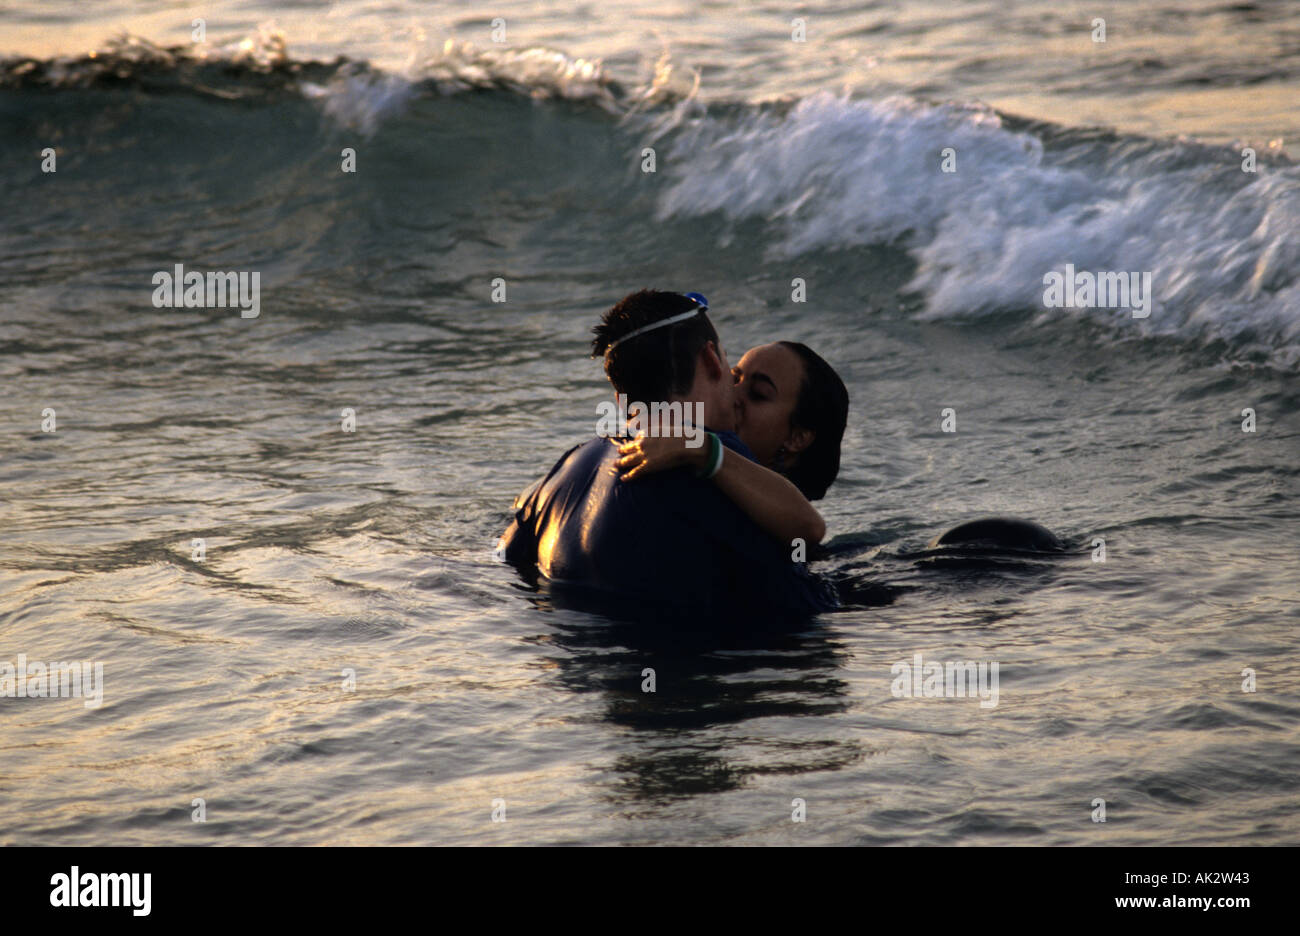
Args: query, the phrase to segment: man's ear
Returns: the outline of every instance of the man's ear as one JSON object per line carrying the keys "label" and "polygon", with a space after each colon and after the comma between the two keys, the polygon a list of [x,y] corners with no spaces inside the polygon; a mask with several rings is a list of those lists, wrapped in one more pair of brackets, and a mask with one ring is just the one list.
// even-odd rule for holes
{"label": "man's ear", "polygon": [[705,373],[710,379],[716,381],[729,371],[723,362],[716,344],[710,339],[700,351],[700,361],[706,369]]}
{"label": "man's ear", "polygon": [[797,454],[808,448],[816,438],[815,431],[800,427],[795,427],[791,432],[784,444],[787,452],[791,454]]}

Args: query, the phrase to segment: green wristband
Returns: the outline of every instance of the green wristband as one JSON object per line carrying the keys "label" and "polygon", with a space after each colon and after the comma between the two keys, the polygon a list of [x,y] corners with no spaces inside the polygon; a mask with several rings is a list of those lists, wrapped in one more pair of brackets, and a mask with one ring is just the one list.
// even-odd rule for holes
{"label": "green wristband", "polygon": [[724,447],[716,434],[711,432],[708,434],[710,446],[710,451],[706,468],[697,474],[701,477],[707,479],[713,478],[720,471],[723,460],[723,451]]}

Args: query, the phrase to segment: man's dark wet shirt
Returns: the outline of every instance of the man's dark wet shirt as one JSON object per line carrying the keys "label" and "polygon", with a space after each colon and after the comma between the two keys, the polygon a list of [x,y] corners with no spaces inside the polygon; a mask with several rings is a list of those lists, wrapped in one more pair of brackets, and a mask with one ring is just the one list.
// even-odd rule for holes
{"label": "man's dark wet shirt", "polygon": [[[710,481],[697,478],[686,468],[622,482],[612,466],[618,458],[617,440],[595,438],[566,452],[548,474],[516,500],[514,520],[501,538],[497,553],[516,566],[534,567],[554,585],[594,589],[634,602],[687,609],[693,614],[807,616],[839,607],[833,589],[792,560],[792,544],[779,542],[760,528]],[[718,432],[731,457],[753,458],[748,448],[732,433]]]}

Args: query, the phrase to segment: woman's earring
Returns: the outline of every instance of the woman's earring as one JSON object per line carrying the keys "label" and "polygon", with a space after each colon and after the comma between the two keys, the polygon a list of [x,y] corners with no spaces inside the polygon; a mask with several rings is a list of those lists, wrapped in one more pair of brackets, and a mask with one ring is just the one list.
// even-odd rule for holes
{"label": "woman's earring", "polygon": [[784,473],[785,465],[785,455],[787,454],[787,450],[784,444],[782,444],[776,453],[774,459],[774,465],[776,470],[780,473]]}

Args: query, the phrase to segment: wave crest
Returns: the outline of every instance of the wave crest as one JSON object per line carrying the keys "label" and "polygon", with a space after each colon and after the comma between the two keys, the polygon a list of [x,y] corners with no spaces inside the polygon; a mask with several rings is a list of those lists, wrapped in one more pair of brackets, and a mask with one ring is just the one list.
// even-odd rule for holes
{"label": "wave crest", "polygon": [[[906,249],[918,266],[909,286],[925,299],[920,318],[947,318],[1005,310],[1043,308],[1044,275],[1072,263],[1080,271],[1151,271],[1156,303],[1148,319],[1134,319],[1126,309],[1064,309],[1047,312],[1103,319],[1139,334],[1172,334],[1262,348],[1289,363],[1300,359],[1300,251],[1293,233],[1300,227],[1300,168],[1279,156],[1259,158],[1257,173],[1242,172],[1242,155],[1232,148],[1112,137],[1109,141],[1017,129],[990,108],[892,98],[870,102],[820,92],[783,111],[750,113],[726,120],[698,119],[681,128],[672,159],[687,168],[669,186],[659,202],[659,219],[719,213],[732,221],[759,218],[773,227],[769,255],[789,257],[812,251],[890,244]],[[957,171],[944,172],[940,166],[949,148]]]}

